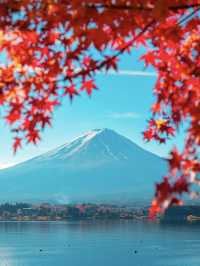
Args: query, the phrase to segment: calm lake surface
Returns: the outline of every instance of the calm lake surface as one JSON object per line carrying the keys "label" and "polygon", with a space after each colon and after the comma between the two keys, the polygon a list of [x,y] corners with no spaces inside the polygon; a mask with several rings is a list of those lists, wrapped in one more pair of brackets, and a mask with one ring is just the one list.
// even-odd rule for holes
{"label": "calm lake surface", "polygon": [[14,222],[0,222],[0,266],[98,266],[180,266],[200,266],[200,225],[163,225],[140,222],[123,221],[111,222],[99,222],[71,222],[67,223],[45,222],[24,222],[20,223]]}

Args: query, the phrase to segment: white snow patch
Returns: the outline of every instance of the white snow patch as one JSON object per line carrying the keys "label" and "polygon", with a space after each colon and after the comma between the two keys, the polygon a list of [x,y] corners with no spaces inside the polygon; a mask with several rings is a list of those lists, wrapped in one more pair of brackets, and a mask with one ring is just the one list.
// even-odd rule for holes
{"label": "white snow patch", "polygon": [[[73,139],[73,140],[51,151],[46,153],[43,155],[38,157],[38,160],[46,160],[50,158],[56,158],[63,159],[67,158],[71,156],[82,149],[86,144],[98,134],[99,134],[105,129],[97,129],[92,131],[91,131]],[[72,148],[73,146],[74,144],[74,148]]]}
{"label": "white snow patch", "polygon": [[110,156],[116,160],[119,160],[119,158],[118,158],[113,154],[108,145],[106,145],[103,141],[102,143],[104,147],[105,147],[107,152]]}

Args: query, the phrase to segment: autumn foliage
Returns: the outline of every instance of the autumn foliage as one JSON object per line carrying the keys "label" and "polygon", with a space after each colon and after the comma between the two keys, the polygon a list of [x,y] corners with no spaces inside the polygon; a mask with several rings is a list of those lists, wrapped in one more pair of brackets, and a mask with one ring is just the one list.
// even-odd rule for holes
{"label": "autumn foliage", "polygon": [[25,141],[36,144],[40,139],[41,130],[50,124],[54,108],[62,103],[63,97],[69,96],[71,100],[77,95],[85,92],[90,96],[96,87],[94,79],[97,71],[117,70],[118,57],[125,52],[130,52],[136,47],[145,46],[146,52],[141,58],[147,67],[152,65],[158,74],[156,84],[154,89],[155,103],[152,107],[152,115],[147,129],[144,133],[144,139],[148,141],[155,140],[164,144],[168,138],[174,137],[182,124],[187,126],[184,149],[180,152],[175,147],[171,153],[169,161],[169,174],[165,176],[162,183],[156,185],[156,194],[150,210],[150,216],[163,211],[173,203],[181,204],[180,196],[185,192],[195,195],[191,190],[191,184],[199,184],[198,174],[200,169],[199,155],[200,135],[200,0],[194,0],[93,0],[23,0],[19,1],[9,0],[1,0],[0,5],[0,52],[6,56],[6,60],[2,61],[0,71],[0,101],[2,116],[11,127],[15,135],[13,148],[15,152]]}

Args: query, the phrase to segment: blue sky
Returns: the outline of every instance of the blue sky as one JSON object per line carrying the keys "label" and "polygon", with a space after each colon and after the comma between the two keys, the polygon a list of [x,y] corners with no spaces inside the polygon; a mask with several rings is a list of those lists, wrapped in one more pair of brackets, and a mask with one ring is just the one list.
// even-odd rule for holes
{"label": "blue sky", "polygon": [[72,105],[68,99],[65,100],[63,106],[58,108],[55,112],[52,127],[45,130],[42,135],[42,141],[36,146],[32,145],[28,145],[21,150],[14,156],[12,152],[12,136],[7,125],[2,120],[0,124],[0,130],[2,138],[0,140],[0,167],[20,162],[28,159],[52,149],[87,131],[96,128],[111,128],[126,136],[144,148],[162,156],[166,156],[171,146],[176,143],[180,147],[183,138],[182,134],[174,140],[165,145],[159,145],[155,143],[145,143],[141,133],[145,128],[147,119],[150,118],[150,107],[153,102],[153,89],[156,79],[156,74],[153,69],[144,70],[144,65],[137,60],[142,53],[142,50],[137,50],[131,55],[125,55],[121,57],[119,68],[119,73],[110,73],[108,74],[98,73],[95,78],[99,90],[95,91],[90,99],[85,93],[73,100]]}

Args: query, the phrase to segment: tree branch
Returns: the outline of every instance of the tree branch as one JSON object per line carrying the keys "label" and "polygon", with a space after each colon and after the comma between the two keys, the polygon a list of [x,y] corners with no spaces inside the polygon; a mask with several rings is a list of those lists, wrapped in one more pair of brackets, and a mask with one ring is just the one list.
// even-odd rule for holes
{"label": "tree branch", "polygon": [[[141,6],[137,6],[121,5],[108,5],[106,4],[92,5],[89,4],[85,6],[88,8],[95,9],[103,8],[107,9],[120,10],[136,10],[147,11],[151,11],[155,8]],[[200,7],[200,4],[196,3],[198,4],[185,5],[169,6],[169,9],[173,11],[176,11],[184,9],[188,9],[193,8]]]}
{"label": "tree branch", "polygon": [[178,23],[180,26],[182,24],[196,14],[200,9],[200,7],[196,8],[198,9],[193,10],[193,12],[192,12],[186,16],[181,19]]}
{"label": "tree branch", "polygon": [[111,62],[117,58],[126,51],[129,47],[133,45],[133,43],[143,35],[149,28],[150,27],[155,23],[155,20],[152,20],[151,22],[146,25],[140,33],[131,40],[121,49],[114,55],[105,60],[104,60],[95,66],[91,68],[82,70],[69,77],[65,77],[67,78],[63,81],[65,81],[69,79],[71,80],[80,77],[78,76],[83,76],[88,74],[89,73],[101,70],[103,68]]}

